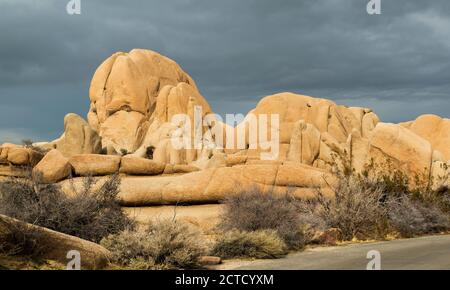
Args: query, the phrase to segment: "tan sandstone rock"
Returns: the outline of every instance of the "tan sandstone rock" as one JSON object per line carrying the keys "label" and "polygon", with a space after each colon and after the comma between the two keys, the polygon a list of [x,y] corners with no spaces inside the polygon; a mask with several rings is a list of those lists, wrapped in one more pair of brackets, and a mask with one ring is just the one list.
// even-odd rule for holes
{"label": "tan sandstone rock", "polygon": [[0,146],[0,164],[7,164],[8,162],[8,153],[11,148],[16,148],[20,146],[18,146],[13,144],[7,143],[5,143]]}
{"label": "tan sandstone rock", "polygon": [[151,160],[137,157],[129,156],[125,156],[121,158],[120,173],[131,175],[158,175],[163,173],[165,168],[165,164]]}
{"label": "tan sandstone rock", "polygon": [[59,150],[65,157],[69,157],[80,154],[95,154],[100,153],[101,149],[101,142],[99,137],[96,133],[83,118],[75,114],[67,114],[64,119],[64,133],[59,139],[52,142],[54,144],[54,148]]}
{"label": "tan sandstone rock", "polygon": [[[367,138],[371,133],[380,119],[369,109],[340,106],[331,101],[323,99],[289,93],[282,93],[265,97],[258,104],[247,116],[245,121],[238,125],[236,129],[237,133],[245,131],[247,146],[251,146],[249,139],[249,132],[254,130],[248,124],[252,114],[259,120],[260,116],[279,115],[279,130],[269,122],[268,135],[278,131],[279,135],[280,148],[279,161],[287,160],[329,169],[335,162],[334,154],[341,159],[347,158],[349,154],[349,136],[353,134]],[[252,159],[261,154],[256,150],[249,150]],[[329,146],[330,141],[337,145]],[[334,150],[342,147],[342,150]]]}
{"label": "tan sandstone rock", "polygon": [[119,172],[119,169],[121,160],[121,156],[112,156],[92,154],[85,154],[81,155],[75,155],[70,158],[69,162],[72,166],[76,175],[84,176],[91,175],[95,176],[100,175],[108,175],[113,174]]}
{"label": "tan sandstone rock", "polygon": [[30,162],[30,150],[26,148],[16,147],[18,148],[10,148],[9,147],[7,160],[12,164],[21,166],[28,165]]}
{"label": "tan sandstone rock", "polygon": [[39,182],[46,183],[55,183],[60,181],[66,178],[71,174],[72,168],[69,162],[69,159],[65,157],[58,150],[54,149],[45,155],[45,156],[33,169],[33,178],[39,178]]}
{"label": "tan sandstone rock", "polygon": [[440,151],[443,155],[446,161],[450,160],[450,119],[442,118],[438,116],[428,114],[430,115],[423,115],[419,117],[414,121],[408,124],[403,125],[413,132],[430,142],[434,149]]}
{"label": "tan sandstone rock", "polygon": [[[190,76],[183,71],[174,61],[155,52],[141,49],[135,49],[127,53],[116,53],[102,63],[94,74],[89,92],[91,103],[88,119],[90,125],[102,136],[103,148],[110,144],[118,153],[122,148],[132,154],[139,147],[145,136],[153,114],[157,106],[156,101],[161,89],[167,86],[176,86],[181,82],[197,90],[195,83]],[[172,98],[166,101],[171,102]]]}
{"label": "tan sandstone rock", "polygon": [[[423,179],[428,179],[432,164],[432,159],[433,151],[430,143],[426,140],[417,135],[411,131],[399,125],[383,123],[379,123],[374,130],[371,136],[367,161],[372,164],[380,173],[390,175],[394,170],[399,170],[408,176],[413,186],[416,178]],[[423,181],[428,182],[428,180]]]}

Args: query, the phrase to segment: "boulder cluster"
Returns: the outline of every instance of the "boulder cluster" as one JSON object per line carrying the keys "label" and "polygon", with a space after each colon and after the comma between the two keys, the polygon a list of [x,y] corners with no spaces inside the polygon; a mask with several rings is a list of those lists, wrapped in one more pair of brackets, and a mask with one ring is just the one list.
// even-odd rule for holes
{"label": "boulder cluster", "polygon": [[[103,176],[118,173],[123,174],[120,197],[123,205],[138,206],[185,203],[215,203],[240,188],[260,187],[264,189],[284,192],[288,190],[298,197],[310,197],[320,188],[332,195],[330,187],[336,180],[335,170],[351,170],[357,173],[387,174],[400,170],[414,185],[419,180],[435,187],[449,186],[450,166],[450,120],[433,115],[422,115],[414,121],[398,124],[383,123],[371,109],[341,106],[329,100],[289,93],[281,93],[263,98],[239,125],[232,128],[216,120],[223,128],[224,136],[219,136],[209,125],[201,126],[202,140],[212,144],[224,144],[228,134],[245,134],[245,148],[222,148],[218,146],[207,146],[197,149],[177,149],[172,145],[171,136],[181,126],[171,122],[173,116],[184,113],[194,123],[196,108],[200,107],[202,117],[212,113],[211,107],[199,91],[193,79],[176,63],[168,58],[150,50],[135,49],[128,53],[116,53],[103,62],[94,74],[89,91],[90,105],[87,121],[75,114],[68,114],[64,120],[64,133],[57,140],[24,146],[3,143],[0,148],[0,176],[20,176],[26,166],[33,167],[33,177],[44,183],[60,183],[69,194],[74,183],[83,182],[76,177],[88,175]],[[248,118],[274,114],[279,116],[279,124],[269,124],[278,136],[279,154],[275,160],[261,160],[261,154],[266,150],[250,138],[252,128],[245,122]]]}

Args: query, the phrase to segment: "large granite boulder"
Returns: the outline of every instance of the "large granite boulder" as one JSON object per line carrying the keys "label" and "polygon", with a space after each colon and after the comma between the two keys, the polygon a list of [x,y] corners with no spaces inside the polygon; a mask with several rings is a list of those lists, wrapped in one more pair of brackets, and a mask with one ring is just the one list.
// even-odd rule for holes
{"label": "large granite boulder", "polygon": [[57,149],[53,149],[45,155],[43,159],[34,167],[32,172],[33,178],[38,179],[38,182],[43,183],[55,183],[60,181],[70,176],[72,169],[68,158],[64,157]]}
{"label": "large granite boulder", "polygon": [[423,138],[430,142],[434,149],[442,153],[444,158],[446,161],[450,160],[450,119],[444,118],[434,115],[427,114],[419,117],[414,121],[400,124],[402,125]]}
{"label": "large granite boulder", "polygon": [[395,171],[399,171],[405,174],[409,178],[412,187],[420,184],[414,184],[418,181],[427,183],[429,180],[433,159],[433,149],[430,142],[422,138],[411,131],[397,124],[379,123],[373,131],[369,144],[369,149],[366,161],[374,167],[375,171],[379,174],[389,175]]}

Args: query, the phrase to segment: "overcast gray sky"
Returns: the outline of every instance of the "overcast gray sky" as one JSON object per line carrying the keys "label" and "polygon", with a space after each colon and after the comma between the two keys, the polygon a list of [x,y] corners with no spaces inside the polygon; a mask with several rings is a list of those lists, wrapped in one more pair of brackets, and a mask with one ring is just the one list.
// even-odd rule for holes
{"label": "overcast gray sky", "polygon": [[395,122],[413,119],[424,113],[433,113],[450,118],[450,0],[382,0],[382,15],[369,16],[366,11],[367,0],[132,0],[128,1],[104,0],[81,0],[82,15],[67,15],[65,6],[70,0],[0,0],[0,143],[7,141],[19,142],[23,139],[48,140],[58,137],[63,132],[63,118],[66,113],[75,112],[85,117],[88,110],[88,90],[91,77],[100,63],[114,52],[142,48],[152,49],[177,61],[196,81],[202,93],[218,113],[245,113],[254,106],[261,97],[278,92],[288,91],[333,99],[341,104],[372,107],[384,121]]}

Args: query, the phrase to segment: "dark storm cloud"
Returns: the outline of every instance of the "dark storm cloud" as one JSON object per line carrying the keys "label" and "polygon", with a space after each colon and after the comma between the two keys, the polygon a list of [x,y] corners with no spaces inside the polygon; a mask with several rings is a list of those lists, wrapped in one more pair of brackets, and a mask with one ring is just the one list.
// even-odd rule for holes
{"label": "dark storm cloud", "polygon": [[367,0],[282,0],[221,0],[121,1],[81,0],[82,15],[68,16],[65,11],[67,0],[0,0],[0,142],[9,139],[16,142],[25,136],[37,139],[54,139],[62,130],[64,116],[68,111],[85,115],[88,107],[88,90],[90,78],[101,61],[116,51],[128,51],[135,47],[153,49],[177,61],[193,77],[216,112],[247,112],[262,96],[283,91],[290,91],[333,99],[340,103],[374,108],[383,120],[395,122],[414,118],[427,111],[449,117],[450,101],[450,2],[445,0],[424,1],[400,0],[382,0],[382,16],[369,16],[366,12]]}

